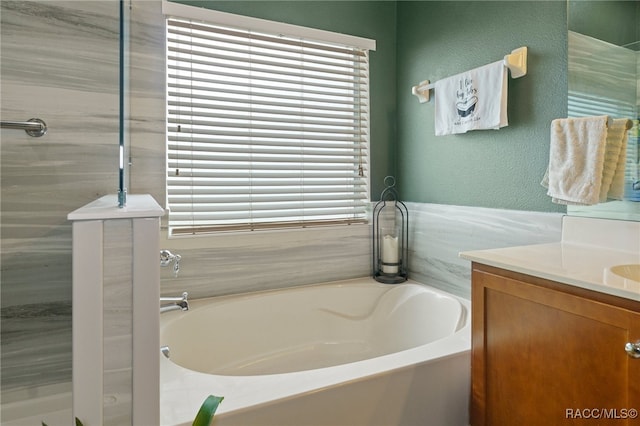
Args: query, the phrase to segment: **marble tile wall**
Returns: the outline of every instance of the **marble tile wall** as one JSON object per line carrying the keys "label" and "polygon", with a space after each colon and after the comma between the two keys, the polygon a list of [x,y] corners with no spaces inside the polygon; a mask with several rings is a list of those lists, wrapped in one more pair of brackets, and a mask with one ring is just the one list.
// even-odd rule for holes
{"label": "marble tile wall", "polygon": [[[371,274],[371,226],[353,226],[346,229],[334,228],[266,234],[232,235],[179,241],[166,239],[162,242],[173,251],[182,255],[181,270],[177,278],[167,269],[162,271],[161,291],[167,295],[178,295],[185,290],[197,298],[239,292],[252,291],[364,276]],[[562,214],[418,203],[409,202],[409,258],[408,262],[410,278],[466,298],[470,298],[470,263],[457,255],[462,251],[554,242],[560,240]]]}
{"label": "marble tile wall", "polygon": [[118,64],[119,10],[117,1],[4,1],[0,2],[1,93],[0,102],[2,120],[21,121],[34,117],[43,119],[50,129],[44,137],[34,138],[19,130],[2,130],[0,152],[1,204],[0,208],[1,282],[1,355],[0,388],[3,406],[0,412],[0,423],[4,424],[9,412],[4,405],[19,400],[30,399],[70,390],[71,370],[71,224],[65,219],[69,212],[117,188],[119,68]]}
{"label": "marble tile wall", "polygon": [[256,232],[177,240],[163,240],[160,245],[182,256],[179,277],[174,277],[170,267],[161,271],[161,293],[166,296],[176,296],[185,291],[195,298],[269,289],[367,276],[371,272],[370,246],[371,226],[363,225],[276,232]]}
{"label": "marble tile wall", "polygon": [[165,206],[166,191],[165,186],[166,179],[165,122],[166,107],[165,102],[166,83],[165,70],[165,38],[164,17],[162,13],[161,2],[157,0],[149,1],[134,1],[130,3],[129,76],[129,101],[130,115],[127,120],[130,150],[129,183],[128,192],[134,194],[149,193],[160,205]]}
{"label": "marble tile wall", "polygon": [[458,253],[462,251],[544,243],[560,241],[562,213],[546,213],[419,203],[406,203],[409,210],[409,229],[410,233],[409,256],[409,274],[412,279],[444,290],[466,298],[470,298],[470,283],[471,271],[470,262],[458,257]]}

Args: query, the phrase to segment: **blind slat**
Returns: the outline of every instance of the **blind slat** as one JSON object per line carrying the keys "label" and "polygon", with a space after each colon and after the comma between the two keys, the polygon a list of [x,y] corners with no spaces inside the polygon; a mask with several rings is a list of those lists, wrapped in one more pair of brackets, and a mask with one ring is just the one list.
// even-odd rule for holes
{"label": "blind slat", "polygon": [[298,147],[297,153],[305,153],[309,155],[314,153],[313,148],[318,153],[332,153],[328,150],[335,150],[338,155],[341,153],[346,154],[351,153],[355,154],[361,152],[365,153],[369,150],[364,143],[342,142],[335,141],[329,142],[323,147],[319,141],[314,141],[304,140],[304,147],[300,148],[300,140],[272,140],[256,141],[249,138],[243,139],[198,138],[191,141],[185,138],[169,140],[169,150],[173,150],[175,155],[179,156],[183,153],[189,156],[193,155],[197,157],[200,153],[211,154],[219,154],[227,152],[232,153],[252,153],[250,154],[272,153],[277,149],[286,149],[294,147]]}
{"label": "blind slat", "polygon": [[286,229],[284,228],[301,228],[327,226],[361,224],[367,223],[367,220],[363,218],[350,218],[338,219],[333,218],[324,220],[320,219],[300,221],[280,221],[276,223],[272,222],[252,222],[242,223],[220,224],[216,226],[210,225],[202,225],[197,228],[189,227],[175,227],[173,230],[173,235],[193,235],[199,233],[230,232],[236,231],[253,230]]}
{"label": "blind slat", "polygon": [[[169,92],[169,102],[173,102],[180,106],[184,101],[186,106],[194,100],[213,103],[211,105],[216,105],[220,108],[224,108],[227,104],[244,106],[253,105],[267,106],[273,108],[284,108],[288,110],[298,110],[302,109],[307,110],[307,114],[311,114],[315,111],[325,112],[327,111],[353,114],[363,111],[367,106],[365,103],[356,107],[338,106],[330,106],[311,104],[302,105],[275,99],[268,100],[262,99],[251,99],[249,103],[246,99],[241,99],[225,96],[217,96],[217,93],[208,95],[204,95],[191,93],[189,97],[183,96],[179,93]],[[219,102],[219,104],[214,103]]]}
{"label": "blind slat", "polygon": [[341,93],[336,91],[304,90],[304,96],[294,96],[290,94],[295,92],[295,87],[289,87],[270,85],[253,84],[249,87],[238,86],[224,82],[222,83],[211,83],[210,87],[205,85],[172,83],[168,84],[170,89],[209,92],[222,93],[235,95],[241,97],[241,99],[248,97],[262,97],[285,100],[303,102],[334,103],[352,105],[354,98],[364,98],[354,90],[343,90]]}
{"label": "blind slat", "polygon": [[[186,161],[191,161],[193,160],[172,159],[167,162],[170,169],[179,170],[179,175],[194,169],[214,168],[217,169],[248,169],[249,167],[253,170],[261,170],[265,171],[274,170],[286,171],[287,170],[335,170],[342,171],[353,170],[352,161],[348,162],[346,158],[342,162],[334,163],[326,163],[290,160],[290,163],[283,161],[276,163],[266,160],[262,160],[258,163],[244,159],[232,159],[228,162],[223,159],[200,161],[194,164],[190,164]],[[368,168],[363,165],[361,168],[365,172]]]}
{"label": "blind slat", "polygon": [[[245,186],[249,184],[253,187],[267,186],[268,187],[286,187],[281,189],[286,191],[296,183],[286,179],[262,181],[256,179],[251,181],[247,180],[229,179],[229,181],[222,181],[218,179],[208,181],[204,179],[195,180],[187,179],[182,180],[169,178],[169,189],[174,186],[197,187],[211,187],[223,183],[231,187],[238,186]],[[357,181],[350,183],[344,180],[335,180],[331,181],[316,179],[305,179],[305,186],[310,185],[341,185],[366,186],[363,178],[361,183]]]}
{"label": "blind slat", "polygon": [[321,200],[287,201],[283,200],[271,201],[259,201],[251,200],[250,202],[222,203],[175,203],[172,207],[172,212],[176,215],[180,213],[209,214],[217,214],[221,212],[236,212],[240,215],[250,211],[252,215],[263,211],[265,215],[274,210],[283,211],[289,211],[293,210],[298,211],[316,209],[355,207],[360,207],[364,208],[365,204],[362,200],[331,200],[331,203],[327,203],[327,200]]}
{"label": "blind slat", "polygon": [[[243,56],[252,55],[253,58],[261,58],[255,62],[262,65],[277,64],[273,66],[283,66],[281,62],[272,61],[275,59],[281,59],[284,63],[291,62],[295,62],[296,56],[304,55],[306,64],[312,64],[318,70],[324,70],[324,67],[335,67],[354,68],[346,65],[348,60],[352,63],[360,62],[363,67],[365,63],[352,55],[341,57],[336,56],[312,53],[301,49],[295,49],[287,50],[292,54],[281,54],[287,51],[269,46],[264,46],[258,50],[249,43],[236,43],[230,46],[226,45],[227,42],[216,44],[216,48],[214,51],[206,44],[213,39],[198,40],[194,37],[187,36],[188,43],[175,38],[168,38],[168,51],[175,54],[171,56],[189,55],[202,58],[211,59],[235,60],[242,59]],[[235,46],[246,46],[246,48],[238,48]]]}
{"label": "blind slat", "polygon": [[[277,155],[281,155],[284,160],[289,156],[303,155],[311,159],[318,157],[334,157],[341,158],[345,156],[366,156],[367,149],[359,143],[351,143],[350,146],[342,145],[338,142],[332,141],[330,146],[324,147],[317,145],[318,140],[310,141],[299,139],[288,141],[262,141],[251,147],[251,140],[248,138],[239,140],[214,143],[190,143],[186,141],[169,141],[169,150],[179,158],[183,152],[183,157],[197,157],[200,152],[215,154],[234,153],[248,155],[269,155],[274,162],[279,161]],[[299,142],[299,146],[285,142]]]}
{"label": "blind slat", "polygon": [[[329,81],[348,83],[352,83],[356,78],[362,79],[366,78],[365,70],[356,70],[349,72],[341,72],[319,67],[287,67],[275,68],[274,62],[264,61],[260,62],[256,62],[255,66],[244,65],[245,62],[238,61],[234,61],[221,55],[217,58],[211,57],[212,60],[202,59],[191,59],[189,62],[189,67],[172,66],[171,63],[184,63],[184,60],[176,56],[169,56],[168,59],[171,69],[178,71],[184,71],[192,73],[207,73],[212,68],[225,68],[228,70],[249,71],[266,75],[275,75],[299,78],[305,78],[316,82]],[[231,63],[227,64],[219,62],[226,59]]]}
{"label": "blind slat", "polygon": [[[237,131],[229,130],[219,130],[211,131],[206,129],[192,128],[188,131],[195,135],[207,135],[224,136],[271,139],[276,138],[281,138],[300,140],[325,140],[326,136],[315,134],[304,134],[304,135],[279,132],[280,133],[255,132],[250,129],[241,129]],[[362,134],[358,134],[353,136],[345,136],[341,137],[333,134],[329,141],[350,141],[357,142],[362,141]],[[168,131],[172,133],[177,133],[177,128],[173,127],[169,127]],[[180,133],[184,134],[186,129],[182,129]],[[304,132],[302,129],[300,132]]]}
{"label": "blind slat", "polygon": [[181,117],[184,112],[196,118],[203,117],[214,117],[222,119],[235,119],[250,120],[253,116],[257,120],[264,121],[271,120],[276,121],[281,121],[285,120],[289,123],[298,123],[301,125],[312,124],[326,124],[335,126],[352,125],[354,120],[365,120],[368,118],[360,114],[361,115],[348,114],[334,114],[306,113],[305,110],[289,111],[281,109],[274,110],[265,108],[232,106],[233,105],[202,104],[196,103],[185,105],[180,105],[180,109],[172,108],[176,104],[170,103],[168,112],[170,116],[176,116]]}
{"label": "blind slat", "polygon": [[260,123],[254,120],[250,120],[249,123],[245,122],[233,122],[226,120],[215,121],[211,120],[200,120],[192,118],[170,118],[169,124],[193,126],[203,126],[198,129],[203,133],[215,133],[219,128],[242,129],[277,131],[284,131],[298,133],[307,133],[336,134],[340,135],[349,134],[353,135],[360,134],[361,129],[344,126],[339,127],[325,126],[312,126],[305,123],[293,122],[278,122],[281,124],[266,124]]}
{"label": "blind slat", "polygon": [[251,186],[253,187],[239,185],[231,186],[218,186],[212,185],[206,188],[196,187],[172,186],[171,198],[178,198],[185,195],[196,198],[207,196],[216,196],[233,195],[240,196],[248,194],[252,194],[257,196],[262,195],[284,194],[305,195],[313,196],[328,193],[340,195],[344,193],[359,198],[361,193],[366,199],[367,187],[363,184],[353,186],[349,185],[325,186],[316,186],[306,185],[298,190],[290,192],[282,191],[282,187]]}
{"label": "blind slat", "polygon": [[[236,82],[242,80],[251,80],[254,84],[288,85],[300,83],[300,78],[294,78],[285,76],[270,74],[261,75],[256,73],[250,68],[244,68],[245,72],[241,72],[237,69],[229,70],[226,68],[218,67],[212,68],[216,72],[204,74],[196,72],[191,68],[183,67],[173,64],[169,64],[170,71],[167,76],[169,83],[178,82],[184,79],[202,83]],[[320,88],[327,90],[340,90],[347,89],[352,90],[367,91],[366,80],[356,81],[349,79],[347,83],[340,83],[334,80],[321,80],[306,78],[304,83],[309,89]],[[182,71],[182,74],[172,71]]]}
{"label": "blind slat", "polygon": [[285,220],[291,220],[296,217],[301,218],[307,216],[319,217],[324,216],[351,216],[356,212],[360,212],[364,213],[365,208],[364,204],[359,211],[352,208],[335,207],[337,208],[325,207],[307,209],[297,208],[293,209],[271,210],[256,211],[252,210],[243,210],[227,212],[223,211],[201,212],[173,213],[175,220],[188,220],[199,223],[201,225],[219,220],[228,220],[239,221],[249,219],[275,219],[282,218]]}
{"label": "blind slat", "polygon": [[366,194],[362,193],[330,193],[283,194],[256,194],[252,193],[244,194],[213,194],[209,193],[196,197],[192,197],[191,194],[172,194],[170,199],[177,204],[181,203],[188,204],[234,203],[255,201],[258,202],[290,201],[349,200],[362,200],[366,198]]}

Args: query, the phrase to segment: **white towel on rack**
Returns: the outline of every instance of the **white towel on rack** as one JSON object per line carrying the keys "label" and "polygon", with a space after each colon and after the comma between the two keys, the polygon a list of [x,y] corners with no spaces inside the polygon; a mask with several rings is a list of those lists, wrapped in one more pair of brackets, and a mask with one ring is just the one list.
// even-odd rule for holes
{"label": "white towel on rack", "polygon": [[[604,174],[603,180],[608,177],[607,175],[613,169],[610,185],[607,189],[606,197],[601,197],[601,201],[606,201],[607,198],[619,200],[622,200],[624,195],[624,183],[628,137],[628,127],[629,119],[614,119],[612,124],[609,125],[607,135],[607,152],[612,154],[609,160],[606,155],[604,159],[609,161],[605,161]],[[614,155],[617,151],[617,157]]]}
{"label": "white towel on rack", "polygon": [[599,202],[601,189],[605,155],[608,116],[554,119],[551,124],[549,164],[548,173],[543,180],[542,184],[549,187],[547,194],[551,197],[553,202],[560,204],[591,205]]}
{"label": "white towel on rack", "polygon": [[507,112],[507,71],[502,60],[460,74],[437,81],[434,86],[435,92],[435,135],[441,135],[465,133],[470,130],[489,129],[498,129],[508,125]]}

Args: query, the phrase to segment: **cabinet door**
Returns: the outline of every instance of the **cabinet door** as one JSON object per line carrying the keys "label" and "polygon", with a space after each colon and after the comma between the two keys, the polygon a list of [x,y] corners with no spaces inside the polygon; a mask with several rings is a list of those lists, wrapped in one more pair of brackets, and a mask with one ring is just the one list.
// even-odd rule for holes
{"label": "cabinet door", "polygon": [[635,415],[640,408],[640,359],[631,358],[625,351],[625,343],[640,340],[640,313],[515,279],[474,269],[473,274],[472,307],[473,346],[472,351],[472,399],[471,416],[473,425],[595,425],[639,425],[640,421]]}

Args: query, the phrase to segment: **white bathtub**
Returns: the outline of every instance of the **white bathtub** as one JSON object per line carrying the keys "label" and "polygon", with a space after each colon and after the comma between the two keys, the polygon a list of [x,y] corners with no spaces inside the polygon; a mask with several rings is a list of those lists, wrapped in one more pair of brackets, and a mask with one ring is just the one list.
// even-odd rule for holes
{"label": "white bathtub", "polygon": [[190,425],[200,405],[209,393],[225,397],[216,414],[214,425],[324,426],[391,425],[449,426],[468,425],[468,407],[470,387],[470,305],[468,301],[414,282],[395,285],[380,284],[368,278],[192,301],[190,311],[164,313],[161,317],[161,345],[170,347],[170,360],[161,355],[161,421],[163,425]]}

